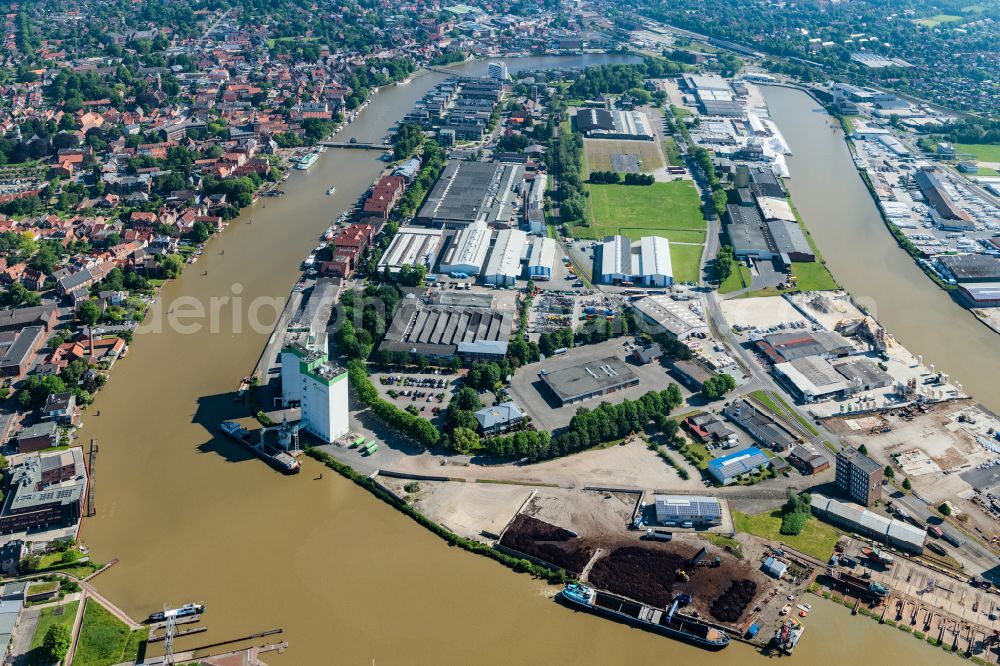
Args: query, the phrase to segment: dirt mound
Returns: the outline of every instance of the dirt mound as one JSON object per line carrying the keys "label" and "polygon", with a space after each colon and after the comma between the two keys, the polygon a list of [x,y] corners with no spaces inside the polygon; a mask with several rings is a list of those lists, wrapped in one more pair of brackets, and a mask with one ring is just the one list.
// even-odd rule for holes
{"label": "dirt mound", "polygon": [[647,548],[631,546],[619,548],[596,562],[590,571],[588,579],[598,588],[622,595],[654,606],[663,607],[670,603],[673,597],[672,589],[677,579],[677,570],[685,567],[688,556],[658,548]]}
{"label": "dirt mound", "polygon": [[595,549],[571,532],[551,524],[520,513],[511,523],[500,542],[501,545],[541,560],[571,572],[579,574],[589,561]]}
{"label": "dirt mound", "polygon": [[712,601],[710,608],[711,615],[721,622],[736,622],[742,615],[747,606],[752,602],[757,590],[757,583],[747,579],[734,580],[724,593]]}

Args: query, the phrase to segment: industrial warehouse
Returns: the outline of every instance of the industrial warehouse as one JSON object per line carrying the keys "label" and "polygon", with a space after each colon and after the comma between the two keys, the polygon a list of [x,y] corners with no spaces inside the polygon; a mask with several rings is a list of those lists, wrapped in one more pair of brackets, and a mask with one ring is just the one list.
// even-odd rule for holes
{"label": "industrial warehouse", "polygon": [[916,554],[922,554],[926,535],[925,531],[900,520],[891,519],[853,504],[845,503],[814,493],[810,496],[813,514],[840,526],[904,551]]}
{"label": "industrial warehouse", "polygon": [[377,267],[379,273],[384,275],[387,269],[392,276],[398,275],[403,266],[421,265],[429,270],[433,265],[440,250],[443,238],[443,231],[439,229],[429,229],[418,227],[401,227],[398,232],[378,262]]}
{"label": "industrial warehouse", "polygon": [[576,129],[588,138],[620,139],[625,140],[654,140],[654,135],[643,112],[635,111],[609,110],[604,109],[580,109],[575,116]]}
{"label": "industrial warehouse", "polygon": [[487,294],[469,294],[456,304],[452,295],[442,296],[430,302],[420,299],[408,299],[399,307],[380,347],[380,351],[416,353],[435,358],[448,359],[459,356],[468,360],[498,360],[506,355],[514,320],[512,314],[493,310],[493,299]]}
{"label": "industrial warehouse", "polygon": [[627,236],[617,235],[605,237],[600,247],[601,282],[605,284],[639,285],[654,287],[669,287],[674,283],[669,241],[665,238],[657,236],[648,236],[634,242]]}
{"label": "industrial warehouse", "polygon": [[480,220],[492,227],[518,226],[518,207],[524,171],[523,165],[494,162],[451,161],[445,167],[440,177],[416,217],[416,223],[425,225],[442,226],[449,229],[459,229]]}
{"label": "industrial warehouse", "polygon": [[639,384],[639,379],[620,358],[607,357],[599,360],[550,372],[542,369],[540,376],[543,382],[556,397],[561,405],[573,404],[610,393]]}
{"label": "industrial warehouse", "polygon": [[719,500],[714,497],[710,497],[667,495],[654,495],[654,501],[656,520],[660,525],[669,526],[682,525],[686,522],[698,527],[720,525],[722,520],[722,509]]}
{"label": "industrial warehouse", "polygon": [[678,340],[683,341],[694,336],[708,333],[708,325],[700,315],[693,311],[687,302],[672,300],[669,295],[660,294],[646,297],[632,303],[634,310],[641,315],[641,323],[650,329],[651,333],[664,332]]}

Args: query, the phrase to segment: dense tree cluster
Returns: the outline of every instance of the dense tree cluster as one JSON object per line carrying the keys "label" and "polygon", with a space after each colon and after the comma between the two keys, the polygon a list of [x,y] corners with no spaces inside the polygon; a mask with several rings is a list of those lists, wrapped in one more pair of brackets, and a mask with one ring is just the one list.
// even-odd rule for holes
{"label": "dense tree cluster", "polygon": [[394,159],[399,160],[410,158],[423,143],[425,139],[424,133],[420,126],[412,123],[406,123],[400,126],[393,138],[394,154]]}
{"label": "dense tree cluster", "polygon": [[703,383],[702,390],[702,395],[708,400],[717,400],[736,388],[736,382],[734,378],[727,373],[720,373],[708,379]]}
{"label": "dense tree cluster", "polygon": [[782,520],[780,529],[780,533],[786,535],[799,535],[805,528],[811,516],[811,495],[806,492],[796,494],[792,494],[782,508]]}
{"label": "dense tree cluster", "polygon": [[537,453],[533,457],[537,458],[556,457],[625,437],[631,433],[640,431],[651,421],[659,425],[666,421],[671,411],[683,404],[683,397],[678,386],[672,383],[666,390],[648,392],[635,401],[627,399],[616,405],[604,403],[592,410],[581,408],[571,420],[567,430],[552,440],[548,449]]}

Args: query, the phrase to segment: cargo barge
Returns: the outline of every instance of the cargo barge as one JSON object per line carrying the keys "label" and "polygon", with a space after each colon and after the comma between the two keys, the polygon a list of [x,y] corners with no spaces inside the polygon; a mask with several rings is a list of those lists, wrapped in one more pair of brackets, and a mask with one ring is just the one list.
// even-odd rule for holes
{"label": "cargo barge", "polygon": [[250,432],[237,423],[230,421],[225,421],[220,425],[220,429],[223,433],[250,450],[256,455],[277,470],[287,474],[295,474],[301,472],[301,463],[294,457],[282,450],[263,441],[263,432]]}
{"label": "cargo barge", "polygon": [[566,586],[559,595],[562,600],[570,605],[664,635],[709,650],[721,650],[729,645],[730,639],[726,632],[694,618],[680,615],[677,611],[680,605],[691,602],[687,595],[678,595],[669,609],[654,608],[613,594],[593,589],[584,585],[572,583]]}

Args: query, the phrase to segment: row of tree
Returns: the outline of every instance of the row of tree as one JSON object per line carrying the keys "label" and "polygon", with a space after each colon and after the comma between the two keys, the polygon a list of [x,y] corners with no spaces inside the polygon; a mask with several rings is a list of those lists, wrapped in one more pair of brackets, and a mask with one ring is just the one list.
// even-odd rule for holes
{"label": "row of tree", "polygon": [[374,415],[403,435],[412,439],[418,444],[426,448],[431,448],[437,445],[440,437],[438,430],[427,419],[413,415],[381,398],[376,388],[369,379],[367,369],[363,361],[355,359],[348,362],[348,376],[351,387],[360,401],[371,410]]}

